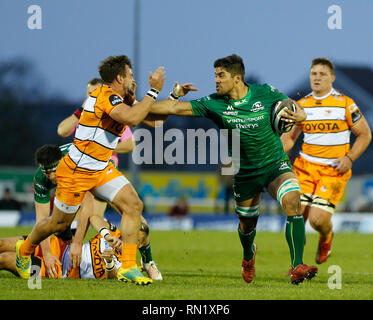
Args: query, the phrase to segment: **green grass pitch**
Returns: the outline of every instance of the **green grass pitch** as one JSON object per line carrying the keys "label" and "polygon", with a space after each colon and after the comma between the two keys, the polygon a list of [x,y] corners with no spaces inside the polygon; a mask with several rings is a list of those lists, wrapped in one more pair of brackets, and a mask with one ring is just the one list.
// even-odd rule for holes
{"label": "green grass pitch", "polygon": [[[243,281],[241,274],[242,249],[236,232],[202,231],[151,231],[151,240],[154,259],[163,275],[164,280],[146,287],[142,287],[113,280],[88,280],[42,279],[42,289],[28,289],[27,282],[6,271],[0,271],[0,300],[30,300],[89,300],[93,299],[112,300],[120,299],[129,300],[328,300],[373,300],[373,234],[339,233],[334,235],[332,256],[327,262],[319,266],[318,276],[297,286],[291,285],[286,274],[289,268],[289,252],[284,233],[258,232],[256,238],[258,249],[256,261],[256,276],[253,283],[248,284]],[[304,263],[315,264],[314,259],[318,238],[317,234],[307,234],[307,244],[305,248]],[[342,271],[342,288],[333,290],[328,287],[328,280],[334,273],[328,273],[328,268],[333,265],[339,266]],[[29,233],[30,228],[0,228],[0,238]],[[93,234],[90,229],[88,236]]]}

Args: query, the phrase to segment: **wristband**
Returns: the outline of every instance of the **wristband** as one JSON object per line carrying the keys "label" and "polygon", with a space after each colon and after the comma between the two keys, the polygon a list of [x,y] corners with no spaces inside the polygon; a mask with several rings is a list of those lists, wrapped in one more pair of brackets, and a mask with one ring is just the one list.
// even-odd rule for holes
{"label": "wristband", "polygon": [[105,236],[107,235],[111,235],[110,234],[109,230],[105,227],[104,227],[100,229],[99,233],[105,240]]}
{"label": "wristband", "polygon": [[156,100],[158,96],[159,92],[159,91],[153,88],[151,88],[147,93],[146,95],[153,99],[154,100]]}
{"label": "wristband", "polygon": [[179,97],[174,94],[174,92],[170,92],[169,96],[168,97],[172,100],[178,100]]}
{"label": "wristband", "polygon": [[106,269],[106,271],[110,271],[114,269],[115,265],[115,263],[113,259],[108,263],[104,258]]}
{"label": "wristband", "polygon": [[351,157],[347,154],[345,156],[349,158],[352,164],[353,164],[353,161]]}
{"label": "wristband", "polygon": [[82,106],[76,110],[73,114],[79,118],[80,118],[81,114],[83,110],[83,107]]}

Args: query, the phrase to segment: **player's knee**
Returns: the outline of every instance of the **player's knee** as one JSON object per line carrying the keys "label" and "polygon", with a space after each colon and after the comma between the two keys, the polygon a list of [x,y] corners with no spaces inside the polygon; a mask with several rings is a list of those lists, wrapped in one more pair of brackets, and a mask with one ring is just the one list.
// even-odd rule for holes
{"label": "player's knee", "polygon": [[287,214],[301,214],[301,208],[300,193],[297,191],[293,191],[295,192],[290,192],[285,195],[282,200],[282,206],[284,210]]}
{"label": "player's knee", "polygon": [[324,214],[313,214],[309,216],[309,221],[312,227],[316,229],[320,229],[331,223],[330,218],[330,214],[326,213]]}

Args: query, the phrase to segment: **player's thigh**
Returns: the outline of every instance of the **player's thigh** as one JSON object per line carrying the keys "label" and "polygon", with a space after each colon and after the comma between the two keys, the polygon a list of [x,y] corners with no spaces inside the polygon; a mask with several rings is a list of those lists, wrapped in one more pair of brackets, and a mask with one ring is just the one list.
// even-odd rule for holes
{"label": "player's thigh", "polygon": [[93,201],[93,211],[94,215],[102,217],[104,217],[104,213],[107,207],[107,202],[102,200],[95,197]]}
{"label": "player's thigh", "polygon": [[[110,161],[108,167],[104,171],[100,178],[96,187],[92,191],[95,197],[113,204],[117,206],[122,210],[122,201],[126,202],[127,198],[124,192],[128,191],[133,196],[134,190],[130,183],[124,175],[120,172],[117,169]],[[137,197],[137,193],[135,192]]]}
{"label": "player's thigh", "polygon": [[120,210],[121,214],[134,215],[141,215],[143,208],[143,204],[136,191],[132,185],[131,184],[127,184],[123,187],[122,187],[116,195],[113,201],[114,207],[118,208]]}
{"label": "player's thigh", "polygon": [[17,237],[4,238],[0,239],[0,253],[5,252],[15,252],[16,242],[23,239],[23,237],[19,236]]}
{"label": "player's thigh", "polygon": [[0,268],[3,269],[7,270],[11,272],[16,275],[18,275],[17,271],[16,270],[16,252],[4,252],[0,254]]}
{"label": "player's thigh", "polygon": [[76,212],[76,211],[72,213],[68,212],[65,212],[58,208],[55,203],[49,223],[51,227],[54,230],[51,232],[59,233],[65,231],[71,224],[74,219]]}
{"label": "player's thigh", "polygon": [[299,156],[299,157],[295,159],[293,166],[293,170],[299,182],[301,189],[301,194],[312,194],[315,192],[317,184],[320,178],[319,173],[320,166],[314,164],[306,160]]}
{"label": "player's thigh", "polygon": [[349,179],[351,176],[351,172],[347,172],[346,174],[340,175],[342,174],[337,174],[334,168],[328,168],[325,170],[325,174],[321,175],[321,179],[317,185],[314,195],[322,199],[326,200],[330,203],[334,205],[334,209],[338,204],[343,195],[344,191]]}

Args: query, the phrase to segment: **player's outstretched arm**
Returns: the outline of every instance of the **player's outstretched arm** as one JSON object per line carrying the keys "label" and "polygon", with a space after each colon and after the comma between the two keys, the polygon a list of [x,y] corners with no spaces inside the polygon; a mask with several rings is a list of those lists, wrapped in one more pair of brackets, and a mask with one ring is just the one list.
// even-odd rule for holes
{"label": "player's outstretched arm", "polygon": [[193,111],[190,102],[183,102],[175,100],[165,100],[154,103],[151,107],[150,112],[150,113],[166,115],[192,116],[193,116]]}
{"label": "player's outstretched arm", "polygon": [[[149,112],[150,108],[154,103],[157,93],[153,92],[149,90],[147,95],[143,99],[143,100],[135,104],[131,107],[124,103],[119,105],[110,112],[110,117],[120,123],[125,124],[131,126],[135,126],[145,119]],[[155,74],[149,73],[149,83],[150,87],[158,92],[162,90],[165,78],[165,72],[163,67],[159,67],[154,73]],[[154,98],[150,97],[154,95]]]}
{"label": "player's outstretched arm", "polygon": [[[188,83],[178,84],[178,82],[174,82],[173,90],[170,94],[167,100],[170,102],[162,108],[158,105],[156,112],[150,112],[147,117],[143,123],[149,126],[154,127],[160,126],[163,122],[167,120],[168,116],[172,114],[179,115],[193,115],[191,111],[191,107],[188,102],[183,104],[177,104],[178,98],[184,96],[191,91],[197,91],[197,88],[193,87],[193,83]],[[155,110],[153,105],[151,109]]]}
{"label": "player's outstretched arm", "polygon": [[188,116],[192,116],[193,112],[191,104],[188,102],[182,102],[177,100],[178,98],[186,95],[191,91],[198,91],[198,88],[193,87],[193,83],[187,83],[179,84],[176,81],[174,84],[173,90],[170,94],[171,99],[160,101],[153,104],[151,108],[150,113],[154,114],[163,115],[171,115]]}

